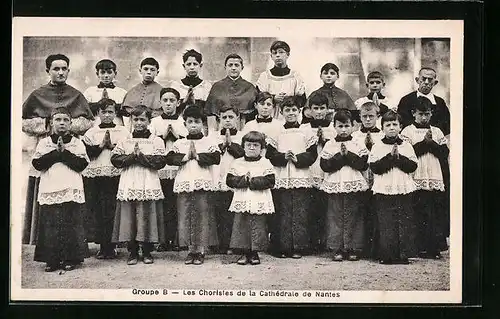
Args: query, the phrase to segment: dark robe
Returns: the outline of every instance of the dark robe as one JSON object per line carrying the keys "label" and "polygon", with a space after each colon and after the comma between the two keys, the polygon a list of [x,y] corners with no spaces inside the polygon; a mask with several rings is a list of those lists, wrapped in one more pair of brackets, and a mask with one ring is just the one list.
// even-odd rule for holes
{"label": "dark robe", "polygon": [[205,105],[205,111],[207,115],[218,115],[222,106],[230,105],[238,109],[240,113],[247,115],[250,114],[255,110],[254,103],[257,91],[254,85],[239,76],[236,80],[231,79],[229,76],[219,81],[214,83],[207,98]]}
{"label": "dark robe", "polygon": [[[448,108],[445,102],[441,97],[434,95],[436,103],[432,109],[432,116],[429,123],[431,126],[435,126],[441,129],[441,130],[445,136],[450,134],[450,113]],[[398,105],[398,113],[401,115],[403,128],[413,123],[414,119],[411,111],[418,103],[418,99],[416,91],[414,91],[402,97]]]}
{"label": "dark robe", "polygon": [[70,85],[66,84],[56,85],[50,83],[40,87],[31,93],[23,104],[23,108],[22,119],[29,119],[38,117],[43,118],[49,118],[53,109],[57,107],[65,107],[69,111],[72,118],[83,117],[90,120],[94,119],[88,103],[82,93]]}
{"label": "dark robe", "polygon": [[[342,109],[347,109],[353,113],[354,119],[359,119],[359,112],[356,107],[352,99],[347,92],[341,89],[334,85],[330,85],[324,84],[324,85],[310,94],[309,98],[317,94],[322,94],[327,97],[328,103],[327,108],[335,110]],[[308,122],[312,119],[308,118],[302,121],[303,124]],[[311,107],[309,106],[309,99],[306,104],[307,107]],[[328,115],[328,119],[331,120],[331,115]]]}

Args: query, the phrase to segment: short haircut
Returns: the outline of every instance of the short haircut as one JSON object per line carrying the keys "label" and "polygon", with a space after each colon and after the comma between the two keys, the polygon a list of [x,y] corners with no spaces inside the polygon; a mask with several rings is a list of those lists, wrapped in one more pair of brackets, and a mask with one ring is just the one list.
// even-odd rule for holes
{"label": "short haircut", "polygon": [[370,101],[363,103],[360,107],[360,113],[362,110],[369,111],[374,109],[378,115],[380,112],[380,108],[374,102]]}
{"label": "short haircut", "polygon": [[243,60],[241,56],[237,54],[236,54],[232,53],[234,54],[229,54],[225,59],[224,65],[225,67],[229,59],[239,59],[242,66],[243,66]]}
{"label": "short haircut", "polygon": [[103,60],[98,61],[95,67],[95,68],[97,72],[100,70],[106,70],[110,69],[116,72],[117,67],[115,62],[114,62],[111,60],[107,59],[103,59]]}
{"label": "short haircut", "polygon": [[333,63],[327,63],[323,65],[320,71],[320,73],[327,72],[332,69],[339,75],[339,70],[338,66]]}
{"label": "short haircut", "polygon": [[130,111],[131,116],[139,116],[143,114],[145,114],[148,119],[150,120],[152,115],[151,109],[144,105],[138,105],[134,107],[131,112]]}
{"label": "short haircut", "polygon": [[195,59],[198,63],[202,63],[202,54],[199,52],[193,49],[189,49],[183,54],[182,58],[184,63],[188,60],[189,57],[194,57]]}
{"label": "short haircut", "polygon": [[170,93],[174,94],[177,100],[180,100],[180,94],[176,89],[169,87],[165,88],[162,88],[160,92],[160,99],[166,93]]}
{"label": "short haircut", "polygon": [[298,108],[299,108],[297,104],[296,100],[294,96],[288,96],[286,97],[285,97],[280,105],[280,110],[282,110],[286,107],[290,107],[294,106]]}
{"label": "short haircut", "polygon": [[188,105],[185,109],[183,113],[183,118],[185,122],[188,118],[200,119],[203,121],[205,118],[206,117],[202,110],[199,106],[195,105]]}
{"label": "short haircut", "polygon": [[219,115],[222,113],[229,111],[233,111],[237,117],[241,113],[239,112],[238,108],[234,107],[234,106],[229,104],[225,104],[220,108]]}
{"label": "short haircut", "polygon": [[275,104],[273,95],[271,93],[267,92],[263,91],[265,92],[259,92],[257,95],[255,102],[258,103],[264,102],[268,99],[271,98],[273,105]]}
{"label": "short haircut", "polygon": [[434,72],[434,73],[437,77],[437,73],[435,69],[430,67],[424,67],[420,68],[420,69],[418,73],[420,75],[421,72],[425,70],[431,71]]}
{"label": "short haircut", "polygon": [[49,70],[53,62],[57,60],[62,60],[66,62],[69,67],[70,62],[69,58],[65,55],[61,54],[52,54],[47,57],[45,61],[46,69]]}
{"label": "short haircut", "polygon": [[380,79],[383,83],[384,81],[384,76],[381,72],[377,71],[373,71],[369,73],[368,73],[366,82],[367,81],[368,82],[372,79]]}
{"label": "short haircut", "polygon": [[117,106],[116,102],[112,99],[107,98],[103,98],[97,102],[98,109],[100,110],[104,110],[110,106],[113,106],[116,112],[117,108]]}
{"label": "short haircut", "polygon": [[141,68],[145,65],[150,65],[155,66],[158,70],[159,68],[159,64],[157,60],[155,58],[151,57],[146,57],[148,58],[143,59],[140,64],[140,68]]}
{"label": "short haircut", "polygon": [[266,147],[265,135],[263,133],[256,131],[251,131],[247,133],[242,137],[242,147],[244,147],[245,142],[256,142],[260,144],[262,149]]}
{"label": "short haircut", "polygon": [[318,105],[316,106],[324,105],[328,106],[328,99],[324,94],[317,92],[319,93],[312,94],[309,99],[309,107],[311,107],[313,105]]}
{"label": "short haircut", "polygon": [[273,42],[270,47],[270,52],[277,51],[278,49],[282,49],[289,54],[291,50],[289,45],[286,42],[278,40]]}
{"label": "short haircut", "polygon": [[52,119],[55,115],[60,114],[64,114],[71,118],[71,115],[69,111],[66,107],[55,107],[51,112],[50,118]]}
{"label": "short haircut", "polygon": [[353,120],[353,118],[351,112],[347,109],[340,109],[335,112],[333,119],[334,126],[336,121],[343,123],[348,123],[348,122],[352,124]]}
{"label": "short haircut", "polygon": [[416,110],[424,112],[427,111],[432,110],[433,106],[431,101],[425,97],[421,96],[420,95],[417,99],[417,104],[416,102],[413,106],[412,104],[412,111],[416,111]]}
{"label": "short haircut", "polygon": [[392,111],[394,110],[390,110],[381,116],[381,125],[383,126],[385,122],[395,121],[399,121],[397,122],[401,123],[401,117],[399,113]]}

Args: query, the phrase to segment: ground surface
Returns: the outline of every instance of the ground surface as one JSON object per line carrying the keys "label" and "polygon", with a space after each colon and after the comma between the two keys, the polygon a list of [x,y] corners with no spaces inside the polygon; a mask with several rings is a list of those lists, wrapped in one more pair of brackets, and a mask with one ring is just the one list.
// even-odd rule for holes
{"label": "ground surface", "polygon": [[[331,262],[327,254],[318,256],[306,256],[299,260],[276,258],[265,254],[261,255],[262,264],[257,266],[241,266],[234,263],[239,256],[208,255],[203,266],[187,266],[182,264],[187,252],[154,252],[155,263],[149,266],[141,263],[134,266],[126,266],[127,253],[125,249],[119,249],[120,254],[117,260],[98,260],[93,257],[87,258],[81,266],[73,271],[61,273],[44,273],[44,264],[33,261],[34,246],[24,245],[22,253],[22,288],[52,288],[112,289],[145,287],[150,288],[188,289],[192,288],[203,289],[270,289],[353,290],[449,290],[449,264],[448,253],[444,253],[444,259],[438,260],[413,259],[411,265],[381,265],[372,261],[362,260],[355,262]],[[95,254],[97,247],[91,243],[91,253]]]}

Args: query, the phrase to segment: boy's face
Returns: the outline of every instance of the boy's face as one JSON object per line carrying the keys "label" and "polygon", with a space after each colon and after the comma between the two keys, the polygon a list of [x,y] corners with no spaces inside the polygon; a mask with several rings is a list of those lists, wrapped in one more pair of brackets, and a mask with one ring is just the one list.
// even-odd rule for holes
{"label": "boy's face", "polygon": [[71,119],[67,114],[59,113],[59,114],[54,114],[51,120],[51,125],[54,133],[62,135],[68,132],[70,128],[71,124]]}
{"label": "boy's face", "polygon": [[144,113],[137,116],[133,115],[132,116],[131,120],[132,120],[134,130],[137,131],[142,131],[146,130],[148,125],[150,121],[146,114]]}
{"label": "boy's face", "polygon": [[180,104],[180,102],[175,95],[171,92],[166,92],[161,96],[160,100],[160,104],[164,113],[168,115],[172,115],[176,112],[177,108]]}
{"label": "boy's face", "polygon": [[108,84],[112,82],[116,76],[116,72],[112,69],[100,69],[97,71],[97,75],[100,82],[104,84]]}
{"label": "boy's face", "polygon": [[420,111],[422,110],[414,110],[412,112],[414,119],[417,124],[425,124],[429,123],[430,120],[432,115],[432,111],[430,110]]}
{"label": "boy's face", "polygon": [[271,116],[272,112],[274,107],[273,102],[271,98],[269,98],[264,101],[263,101],[256,103],[256,108],[259,116],[262,117],[266,118],[270,116]]}
{"label": "boy's face", "polygon": [[186,62],[183,63],[183,66],[187,75],[191,77],[197,77],[202,66],[202,63],[199,63],[196,59],[196,58],[191,56],[187,58]]}
{"label": "boy's face", "polygon": [[254,142],[246,141],[244,142],[244,146],[245,156],[248,157],[253,158],[258,157],[261,153],[262,148],[260,143],[258,142]]}
{"label": "boy's face", "polygon": [[425,69],[420,72],[418,77],[416,78],[415,79],[418,85],[419,85],[418,90],[419,91],[424,94],[429,94],[433,88],[438,82],[436,79],[436,73],[431,70],[425,70]]}
{"label": "boy's face", "polygon": [[232,129],[236,127],[236,124],[238,117],[233,110],[228,110],[220,113],[220,123],[222,128],[228,129]]}
{"label": "boy's face", "polygon": [[49,75],[50,79],[51,82],[55,84],[64,84],[66,81],[68,77],[69,71],[69,67],[66,61],[62,60],[56,60],[54,61],[53,61],[50,67],[47,71]]}
{"label": "boy's face", "polygon": [[334,126],[338,136],[342,137],[346,137],[350,135],[352,133],[352,129],[353,127],[351,121],[348,121],[344,123],[339,121],[335,121]]}
{"label": "boy's face", "polygon": [[284,117],[286,122],[291,123],[296,123],[298,118],[299,112],[299,110],[297,106],[293,105],[294,106],[287,106],[283,107],[282,113]]}
{"label": "boy's face", "polygon": [[361,108],[360,113],[361,123],[362,121],[363,126],[367,128],[371,128],[375,126],[377,118],[377,113],[375,109],[374,108],[370,109]]}
{"label": "boy's face", "polygon": [[287,60],[289,56],[289,55],[284,49],[280,48],[276,50],[273,50],[271,53],[271,58],[276,66],[279,67],[286,67],[287,65]]}
{"label": "boy's face", "polygon": [[384,128],[382,128],[385,135],[385,136],[393,138],[397,136],[399,133],[401,129],[399,121],[395,120],[394,121],[390,121],[384,122],[383,127]]}
{"label": "boy's face", "polygon": [[147,65],[143,65],[140,69],[140,73],[144,82],[148,83],[153,82],[156,76],[158,75],[159,71],[156,66],[145,64]]}
{"label": "boy's face", "polygon": [[110,105],[105,109],[99,109],[99,113],[98,113],[101,123],[109,124],[112,123],[116,115],[115,106],[116,105]]}
{"label": "boy's face", "polygon": [[186,127],[189,134],[197,134],[201,133],[203,128],[203,124],[202,119],[197,118],[187,117],[185,121],[185,127]]}
{"label": "boy's face", "polygon": [[331,69],[327,71],[323,71],[320,76],[321,80],[326,84],[333,84],[338,80],[339,76],[337,72],[335,70]]}
{"label": "boy's face", "polygon": [[325,104],[321,105],[317,105],[313,104],[310,108],[311,109],[311,113],[314,119],[325,119],[327,112],[327,105]]}
{"label": "boy's face", "polygon": [[367,83],[366,85],[370,92],[379,92],[385,87],[385,83],[382,79],[378,78],[370,78]]}
{"label": "boy's face", "polygon": [[240,76],[242,69],[243,71],[243,66],[241,60],[236,58],[231,58],[227,60],[226,67],[226,71],[227,75],[233,78],[236,78]]}

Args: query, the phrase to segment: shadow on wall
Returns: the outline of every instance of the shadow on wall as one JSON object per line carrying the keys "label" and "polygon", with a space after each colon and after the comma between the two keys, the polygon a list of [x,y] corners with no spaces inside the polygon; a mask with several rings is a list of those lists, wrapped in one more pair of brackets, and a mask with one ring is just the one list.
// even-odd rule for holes
{"label": "shadow on wall", "polygon": [[[31,91],[48,82],[44,61],[49,54],[62,53],[69,56],[71,73],[68,82],[83,92],[89,86],[97,85],[94,66],[99,59],[110,58],[119,66],[115,84],[127,90],[141,80],[138,72],[140,61],[147,56],[154,56],[160,62],[160,72],[156,81],[167,87],[171,81],[183,77],[182,54],[187,50],[193,48],[202,53],[204,62],[201,77],[212,82],[225,78],[224,60],[227,55],[233,53],[240,54],[244,60],[243,78],[255,83],[260,73],[272,66],[269,49],[270,45],[276,38],[190,38],[114,37],[110,38],[88,37],[25,37],[24,41],[23,72],[23,94],[24,100]],[[442,96],[449,106],[450,58],[450,39],[376,38],[315,38],[297,39],[279,38],[288,42],[291,47],[289,66],[299,72],[304,79],[308,94],[322,85],[319,75],[321,66],[331,61],[340,67],[340,76],[337,85],[347,91],[354,100],[367,94],[365,75],[374,70],[381,71],[386,77],[386,95],[397,101],[401,97],[416,88],[414,78],[420,66],[429,66],[437,69],[439,82],[434,91],[437,95]]]}

